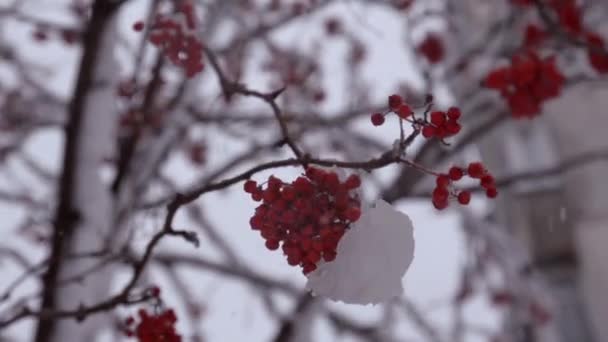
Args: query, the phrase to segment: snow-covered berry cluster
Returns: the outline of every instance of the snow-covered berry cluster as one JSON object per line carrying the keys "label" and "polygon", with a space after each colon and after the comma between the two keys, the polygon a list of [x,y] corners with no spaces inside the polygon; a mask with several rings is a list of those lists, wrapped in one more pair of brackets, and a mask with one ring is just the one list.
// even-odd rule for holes
{"label": "snow-covered berry cluster", "polygon": [[441,210],[448,207],[450,197],[454,197],[461,205],[465,205],[469,204],[471,197],[471,192],[464,190],[458,190],[453,186],[453,182],[461,180],[465,176],[475,179],[479,179],[481,187],[485,189],[487,198],[495,198],[498,194],[494,178],[487,170],[481,162],[471,162],[466,169],[456,166],[451,167],[447,174],[439,174],[436,179],[436,186],[432,193],[432,203],[436,209]]}
{"label": "snow-covered berry cluster", "polygon": [[251,228],[260,232],[268,249],[275,250],[281,247],[290,265],[302,267],[304,274],[314,271],[318,262],[322,259],[328,262],[334,260],[338,243],[351,223],[355,222],[361,217],[360,201],[356,192],[361,183],[359,176],[352,174],[343,182],[335,172],[313,167],[307,167],[306,172],[289,184],[274,176],[270,176],[264,187],[251,180],[245,182],[244,189],[256,201],[262,202],[256,209],[250,220]]}

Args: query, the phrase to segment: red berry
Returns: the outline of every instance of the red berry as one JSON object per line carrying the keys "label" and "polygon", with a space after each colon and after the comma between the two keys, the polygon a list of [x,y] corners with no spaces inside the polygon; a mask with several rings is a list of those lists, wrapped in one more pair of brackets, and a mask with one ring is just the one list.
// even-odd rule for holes
{"label": "red berry", "polygon": [[281,196],[284,200],[289,201],[294,200],[296,197],[296,193],[295,189],[291,186],[285,186],[282,191],[281,194]]}
{"label": "red berry", "polygon": [[448,118],[452,120],[457,120],[461,117],[461,113],[459,108],[456,107],[452,107],[448,109],[447,114]]}
{"label": "red berry", "polygon": [[435,136],[437,132],[436,128],[432,126],[428,125],[422,128],[422,133],[423,137],[427,138],[431,138]]}
{"label": "red berry", "polygon": [[161,292],[159,287],[158,286],[155,286],[151,287],[149,291],[150,291],[150,295],[153,297],[159,297]]}
{"label": "red berry", "polygon": [[459,167],[454,166],[452,167],[451,167],[448,173],[450,179],[454,181],[456,181],[460,180],[463,176],[463,170]]}
{"label": "red berry", "polygon": [[329,262],[334,261],[337,255],[338,254],[334,251],[324,251],[323,253],[323,257],[324,261]]}
{"label": "red berry", "polygon": [[373,113],[371,117],[371,121],[374,126],[378,126],[382,125],[385,121],[384,115],[381,113]]}
{"label": "red berry", "polygon": [[446,116],[444,112],[438,111],[436,111],[431,113],[430,118],[431,123],[436,126],[442,126],[446,121]]}
{"label": "red berry", "polygon": [[278,240],[270,239],[265,242],[265,246],[270,250],[277,250],[279,247],[279,242]]}
{"label": "red berry", "polygon": [[450,120],[450,122],[449,120],[445,126],[445,130],[451,135],[454,135],[460,132],[461,128],[461,125],[458,123],[454,121]]}
{"label": "red berry", "polygon": [[426,57],[430,63],[437,63],[441,61],[444,57],[445,53],[442,41],[438,35],[433,32],[426,37],[418,47],[418,51]]}
{"label": "red berry", "polygon": [[470,177],[475,178],[479,178],[483,177],[484,174],[485,176],[486,171],[482,163],[478,162],[474,162],[469,164],[467,171]]}
{"label": "red berry", "polygon": [[316,270],[317,267],[316,264],[310,263],[304,263],[303,268],[303,273],[306,274],[307,274],[315,270]]}
{"label": "red berry", "polygon": [[263,195],[262,191],[256,191],[251,194],[253,200],[257,202],[261,201],[263,199]]}
{"label": "red berry", "polygon": [[138,32],[142,31],[144,27],[144,23],[142,21],[138,21],[133,24],[133,30]]}
{"label": "red berry", "polygon": [[403,100],[400,95],[393,94],[388,97],[388,105],[390,109],[394,111],[398,109],[402,105],[403,101]]}
{"label": "red berry", "polygon": [[471,193],[467,191],[462,191],[458,194],[457,198],[458,202],[463,205],[468,205],[471,199]]}
{"label": "red berry", "polygon": [[448,207],[448,202],[447,198],[443,199],[438,198],[434,198],[433,197],[432,202],[434,206],[437,210],[442,210]]}
{"label": "red berry", "polygon": [[257,191],[257,183],[253,180],[247,180],[244,184],[244,188],[245,192],[253,194],[253,193]]}
{"label": "red berry", "polygon": [[401,104],[395,111],[398,116],[403,119],[406,119],[413,114],[413,112],[410,107],[406,104]]}
{"label": "red berry", "polygon": [[321,253],[318,251],[314,250],[310,250],[306,255],[306,260],[314,264],[316,264],[321,258]]}
{"label": "red berry", "polygon": [[493,187],[495,182],[494,177],[488,174],[485,174],[481,179],[480,183],[482,187],[487,188]]}
{"label": "red berry", "polygon": [[497,189],[493,187],[486,189],[486,196],[489,198],[493,198],[497,197],[498,193]]}
{"label": "red berry", "polygon": [[449,193],[447,189],[443,187],[436,187],[433,192],[432,195],[433,199],[443,200],[447,200],[449,195]]}
{"label": "red berry", "polygon": [[450,177],[449,179],[448,175],[442,174],[438,176],[437,175],[436,182],[437,186],[440,187],[444,188],[448,186],[450,183]]}

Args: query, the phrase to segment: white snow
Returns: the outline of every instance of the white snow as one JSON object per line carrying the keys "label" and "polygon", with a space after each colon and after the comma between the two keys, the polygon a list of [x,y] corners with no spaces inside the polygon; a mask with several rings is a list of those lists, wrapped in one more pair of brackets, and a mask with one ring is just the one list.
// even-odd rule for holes
{"label": "white snow", "polygon": [[361,217],[342,238],[338,246],[336,259],[331,262],[322,262],[315,271],[309,274],[307,286],[316,295],[322,296],[349,304],[378,304],[399,296],[404,292],[401,281],[405,273],[413,261],[414,251],[413,224],[407,215],[394,209],[391,205],[382,200],[378,200],[365,211],[364,209]]}

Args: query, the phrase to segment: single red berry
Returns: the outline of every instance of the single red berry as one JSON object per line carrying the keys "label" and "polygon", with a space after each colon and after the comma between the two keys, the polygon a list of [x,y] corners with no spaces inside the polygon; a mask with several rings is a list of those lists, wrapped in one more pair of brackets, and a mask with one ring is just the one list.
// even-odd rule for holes
{"label": "single red berry", "polygon": [[338,254],[334,251],[324,251],[323,253],[323,257],[324,261],[329,262],[334,261],[337,255]]}
{"label": "single red berry", "polygon": [[244,184],[244,188],[245,192],[252,194],[257,191],[257,185],[256,181],[252,180],[247,180]]}
{"label": "single red berry", "polygon": [[486,188],[490,188],[494,186],[494,182],[495,182],[494,178],[492,175],[486,174],[481,179],[480,183],[482,187]]}
{"label": "single red berry", "polygon": [[413,114],[413,112],[410,107],[406,104],[401,104],[395,111],[398,116],[403,119],[406,119]]}
{"label": "single red berry", "polygon": [[142,31],[144,27],[144,23],[142,21],[138,21],[133,24],[133,30],[138,32]]}
{"label": "single red berry", "polygon": [[436,182],[437,187],[439,187],[446,188],[450,183],[450,178],[447,176],[449,175],[442,174],[438,176],[437,175]]}
{"label": "single red berry", "polygon": [[251,194],[252,199],[257,202],[261,201],[263,198],[263,192],[261,190],[257,190]]}
{"label": "single red berry", "polygon": [[482,163],[478,162],[473,162],[469,164],[467,171],[469,176],[473,178],[479,178],[483,177],[484,174],[485,176],[486,171]]}
{"label": "single red berry", "polygon": [[448,173],[450,179],[454,181],[456,181],[460,180],[463,176],[464,172],[463,171],[460,167],[452,166],[454,167],[451,167]]}
{"label": "single red berry", "polygon": [[316,264],[310,263],[304,263],[303,268],[303,273],[306,274],[307,274],[315,270],[316,270],[317,267]]}
{"label": "single red berry", "polygon": [[277,250],[279,247],[279,240],[269,239],[265,242],[265,246],[270,250]]}
{"label": "single red berry", "polygon": [[402,105],[403,101],[402,97],[398,95],[394,94],[388,97],[388,105],[391,110],[396,110]]}
{"label": "single red berry", "polygon": [[503,68],[495,69],[488,74],[483,82],[485,86],[491,89],[501,90],[507,88],[510,83],[512,79],[511,70],[510,68],[505,67]]}
{"label": "single red berry", "polygon": [[493,187],[486,189],[486,196],[489,198],[493,198],[497,197],[498,193],[497,189]]}
{"label": "single red berry", "polygon": [[436,126],[442,126],[446,121],[446,116],[444,112],[439,111],[435,111],[431,113],[430,118],[431,123]]}
{"label": "single red berry", "polygon": [[447,189],[443,187],[436,187],[433,192],[432,195],[433,199],[443,200],[447,200],[449,195],[449,193]]}
{"label": "single red berry", "polygon": [[293,186],[286,186],[282,189],[281,196],[282,198],[287,201],[291,201],[295,199],[296,197],[296,192]]}
{"label": "single red berry", "polygon": [[157,297],[157,299],[160,295],[161,290],[160,289],[158,286],[154,286],[149,289],[151,297]]}
{"label": "single red berry", "polygon": [[447,114],[448,118],[452,120],[458,120],[461,116],[461,112],[459,108],[455,107],[452,107],[448,109]]}
{"label": "single red berry", "polygon": [[430,63],[434,64],[440,62],[444,57],[445,53],[443,44],[441,39],[436,33],[431,33],[426,37],[418,47],[418,51],[422,54],[428,59]]}
{"label": "single red berry", "polygon": [[461,125],[458,123],[452,120],[449,120],[444,127],[445,127],[446,132],[450,134],[450,135],[454,135],[460,132],[461,128]]}
{"label": "single red berry", "polygon": [[467,191],[462,191],[458,194],[457,198],[458,202],[463,205],[468,205],[471,199],[471,193]]}
{"label": "single red berry", "polygon": [[448,207],[448,201],[446,197],[445,199],[439,198],[435,198],[435,196],[432,200],[432,202],[434,206],[437,210],[442,210]]}
{"label": "single red berry", "polygon": [[428,125],[422,128],[422,133],[423,137],[427,138],[431,138],[435,136],[437,132],[436,128],[432,126]]}
{"label": "single red berry", "polygon": [[371,117],[371,121],[374,126],[378,126],[382,125],[385,121],[384,115],[381,113],[373,113]]}

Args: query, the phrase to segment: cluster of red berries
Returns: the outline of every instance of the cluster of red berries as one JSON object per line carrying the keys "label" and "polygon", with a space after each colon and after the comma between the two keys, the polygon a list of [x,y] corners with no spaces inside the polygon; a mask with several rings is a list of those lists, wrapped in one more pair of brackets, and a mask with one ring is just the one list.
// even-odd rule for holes
{"label": "cluster of red berries", "polygon": [[181,342],[182,340],[181,336],[176,332],[175,325],[177,318],[174,311],[170,309],[157,313],[156,312],[151,314],[142,309],[138,311],[139,320],[137,323],[134,317],[128,317],[125,321],[125,334],[129,337],[133,337],[137,338],[139,342]]}
{"label": "cluster of red berries", "polygon": [[388,103],[389,111],[385,113],[373,113],[371,116],[371,121],[374,126],[379,126],[385,123],[385,115],[391,112],[393,112],[397,115],[402,119],[407,119],[414,114],[410,106],[406,104],[403,100],[401,96],[395,94],[388,96]]}
{"label": "cluster of red berries", "polygon": [[287,183],[273,176],[268,177],[265,189],[252,180],[245,181],[244,189],[256,201],[262,202],[256,209],[250,220],[251,229],[260,231],[262,237],[266,240],[265,245],[270,250],[278,249],[280,244],[289,264],[293,266],[301,266],[304,274],[314,271],[318,262],[322,259],[327,262],[334,260],[336,256],[338,243],[351,223],[357,221],[361,215],[360,202],[355,191],[362,184],[358,175],[351,175],[342,182],[335,172],[309,166],[305,172],[291,183]]}
{"label": "cluster of red berries", "polygon": [[[410,121],[421,127],[421,134],[426,138],[431,138],[435,137],[442,139],[452,136],[460,132],[461,126],[458,121],[461,116],[461,111],[456,107],[450,107],[447,112],[439,111],[435,111],[430,114],[430,120],[416,119],[415,117]],[[414,112],[409,105],[404,102],[401,96],[395,94],[388,96],[388,103],[389,111],[382,113],[373,113],[371,116],[371,121],[373,125],[378,126],[382,125],[385,121],[385,115],[391,112],[395,113],[400,119],[407,120],[412,116],[414,116]],[[426,101],[429,103],[432,101]]]}
{"label": "cluster of red berries", "polygon": [[[557,20],[561,27],[571,33],[576,34],[580,34],[583,30],[581,12],[576,0],[550,0],[546,1],[543,1],[543,6],[546,6],[546,9],[554,13]],[[512,4],[523,6],[532,6],[536,0],[511,0]]]}
{"label": "cluster of red berries", "polygon": [[552,57],[542,59],[535,52],[530,51],[513,57],[510,66],[501,67],[490,72],[486,77],[484,83],[486,87],[500,91],[501,95],[505,98],[511,110],[513,117],[518,118],[526,117],[531,118],[539,114],[541,110],[541,106],[543,102],[559,96],[561,89],[565,82],[565,79],[556,65],[556,59]]}
{"label": "cluster of red berries", "polygon": [[[590,64],[598,73],[608,73],[608,50],[605,45],[603,38],[595,32],[585,29],[583,22],[581,9],[576,0],[550,0],[543,3],[549,13],[553,14],[557,24],[570,35],[587,43],[587,56]],[[526,31],[526,38],[523,46],[529,47],[536,44],[530,44],[530,43],[542,41],[546,36],[546,32],[534,25],[529,25]],[[511,0],[514,4],[522,6],[530,6],[534,4],[534,0]]]}
{"label": "cluster of red berries", "polygon": [[430,112],[430,122],[423,126],[421,133],[426,138],[436,137],[442,139],[452,136],[460,132],[461,126],[458,121],[461,116],[461,111],[456,107],[450,107],[447,112],[439,111]]}
{"label": "cluster of red berries", "polygon": [[452,182],[461,180],[466,174],[471,178],[480,180],[480,184],[486,191],[487,198],[495,198],[498,194],[494,178],[480,162],[471,162],[466,169],[455,166],[451,167],[447,174],[441,174],[436,177],[436,186],[432,193],[432,203],[436,209],[441,210],[448,207],[450,196],[454,196],[461,205],[468,205],[471,199],[471,193],[468,191],[458,191],[452,187]]}
{"label": "cluster of red berries", "polygon": [[[196,17],[193,4],[187,0],[179,4],[176,13],[185,19],[178,20],[168,16],[158,14],[151,28],[149,39],[150,42],[161,49],[167,58],[169,58],[174,65],[184,69],[187,77],[192,77],[203,70],[203,44],[196,36],[194,32],[197,27]],[[135,31],[142,31],[144,27],[143,22],[139,21],[132,26]]]}
{"label": "cluster of red berries", "polygon": [[429,33],[417,48],[417,51],[421,54],[432,64],[438,63],[444,59],[445,53],[444,47],[441,39],[439,35],[435,33]]}

